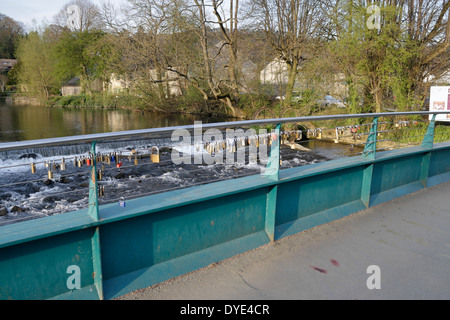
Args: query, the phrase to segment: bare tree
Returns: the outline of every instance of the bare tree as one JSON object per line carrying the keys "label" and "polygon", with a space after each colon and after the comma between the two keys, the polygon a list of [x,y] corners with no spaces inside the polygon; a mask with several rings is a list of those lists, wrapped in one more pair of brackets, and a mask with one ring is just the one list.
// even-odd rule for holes
{"label": "bare tree", "polygon": [[[362,94],[368,105],[373,105],[376,112],[381,111],[383,104],[393,104],[403,109],[412,109],[421,108],[427,89],[425,81],[431,74],[435,75],[447,68],[449,64],[448,52],[449,46],[450,26],[448,18],[450,6],[450,1],[446,0],[386,0],[375,2],[371,1],[339,0],[321,0],[323,11],[327,15],[330,22],[328,26],[330,43],[334,54],[334,61],[345,74],[349,89],[354,92],[354,97],[360,101],[360,97],[356,97],[356,85],[362,87]],[[371,30],[366,23],[371,19],[368,8],[375,4],[379,9],[379,29]]]}
{"label": "bare tree", "polygon": [[288,81],[285,96],[285,103],[289,105],[302,56],[306,48],[311,46],[315,41],[319,41],[321,28],[323,22],[318,0],[254,0],[255,9],[264,29],[268,40],[271,44],[278,58],[280,58],[288,65]]}
{"label": "bare tree", "polygon": [[[231,111],[233,116],[237,116],[237,111],[233,104],[233,102],[230,93],[225,90],[221,87],[221,81],[214,80],[212,65],[212,58],[210,55],[208,24],[208,11],[207,9],[210,5],[205,2],[205,0],[194,0],[195,6],[194,16],[196,17],[198,26],[199,26],[195,31],[199,38],[201,46],[203,59],[204,70],[206,81],[214,99],[224,101]],[[227,35],[227,31],[224,28],[225,21],[223,21],[218,11],[219,3],[213,0],[213,10],[215,10],[215,14],[219,19],[220,24],[223,29],[224,35]],[[210,99],[209,95],[205,95],[205,99]],[[230,72],[234,73],[231,77],[235,77],[234,70]]]}
{"label": "bare tree", "polygon": [[228,84],[233,94],[237,95],[239,89],[238,78],[239,71],[237,54],[238,48],[238,26],[239,0],[229,0],[229,14],[227,19],[224,15],[225,11],[223,8],[223,0],[212,0],[212,6],[213,12],[217,19],[216,22],[220,29],[223,40],[222,45],[226,47],[228,52],[228,66],[227,66],[229,78]]}
{"label": "bare tree", "polygon": [[439,79],[439,75],[448,70],[450,63],[450,58],[448,53],[450,48],[450,1],[446,0],[412,0],[403,2],[403,20],[410,44],[416,48],[417,54],[411,57],[408,62],[408,76],[414,80],[413,90],[421,99],[426,95],[427,87],[424,83],[426,79],[433,75],[435,79]]}
{"label": "bare tree", "polygon": [[101,29],[102,27],[101,21],[99,13],[100,11],[99,7],[89,0],[71,0],[65,4],[55,16],[54,18],[54,23],[62,27],[67,27],[75,31],[79,31],[83,32],[95,29]]}

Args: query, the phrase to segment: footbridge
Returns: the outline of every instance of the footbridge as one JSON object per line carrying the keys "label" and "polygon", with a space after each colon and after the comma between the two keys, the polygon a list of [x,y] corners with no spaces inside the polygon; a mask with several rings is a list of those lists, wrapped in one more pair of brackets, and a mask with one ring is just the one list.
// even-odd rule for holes
{"label": "footbridge", "polygon": [[[259,270],[264,277],[253,275],[273,290],[281,283],[291,283],[296,292],[291,298],[349,297],[349,291],[326,296],[312,282],[303,287],[314,296],[309,296],[291,281],[279,275],[306,262],[284,259],[283,246],[288,240],[292,249],[313,248],[314,238],[308,242],[301,238],[307,229],[309,234],[334,221],[363,236],[356,239],[376,256],[371,234],[383,231],[369,228],[370,221],[354,218],[358,213],[371,211],[370,219],[390,216],[388,212],[403,208],[403,215],[389,225],[389,221],[378,221],[377,227],[388,229],[415,227],[413,218],[404,214],[409,210],[428,207],[436,214],[430,219],[423,217],[424,210],[414,211],[438,231],[425,239],[440,243],[439,254],[445,256],[448,215],[446,192],[450,178],[450,143],[443,125],[440,131],[435,117],[448,112],[398,112],[253,120],[175,127],[160,128],[7,143],[0,144],[0,152],[11,155],[18,151],[28,154],[42,148],[57,149],[71,144],[79,152],[74,156],[54,157],[39,163],[34,159],[0,168],[4,177],[14,176],[0,182],[0,188],[11,188],[21,183],[29,185],[42,179],[42,175],[16,181],[17,167],[31,168],[31,175],[43,174],[49,183],[57,184],[69,177],[85,174],[88,185],[83,190],[87,200],[82,209],[43,216],[20,216],[23,221],[14,221],[11,209],[0,228],[0,299],[114,299],[242,254],[256,250],[262,259],[271,262],[271,268]],[[118,170],[139,166],[149,168],[160,165],[165,161],[175,165],[223,164],[223,153],[233,155],[232,166],[240,146],[249,153],[242,160],[256,166],[257,170],[241,176],[237,175],[179,187],[132,195],[145,178],[139,177],[124,192],[111,186],[104,173],[109,164]],[[329,125],[333,121],[340,121],[334,128],[337,142],[346,138],[345,123],[349,121],[359,122],[359,135],[365,138],[360,153],[353,156],[284,168],[281,149],[291,135],[291,145],[300,136],[293,125],[309,121]],[[308,272],[327,275],[342,266],[335,240],[348,244],[347,254],[351,254],[355,243],[329,230],[315,239],[327,245],[317,252],[326,251],[327,261],[314,260],[314,253],[310,250]],[[145,140],[170,134],[173,140],[185,142],[189,149],[178,149],[165,160],[160,148],[153,148]],[[108,151],[101,145],[121,141],[124,145],[137,139],[146,145],[141,151],[132,149],[126,155]],[[217,294],[202,298],[288,298],[282,295],[227,296]],[[365,257],[363,264],[376,268],[369,270],[358,268],[358,277],[370,277],[365,271],[376,273],[377,261]],[[233,130],[234,138],[222,139],[224,130],[247,127],[247,131]],[[53,189],[61,197],[74,191],[58,187]],[[392,200],[401,201],[405,196],[420,202],[410,201],[406,207]],[[345,277],[337,277],[339,283],[330,282],[327,288],[343,285]],[[430,196],[417,198],[413,195],[430,191]],[[391,262],[396,260],[395,252],[387,250]],[[384,240],[392,249],[396,246],[389,237]],[[194,298],[203,296],[175,296],[166,298]],[[254,144],[252,132],[260,130]],[[201,161],[193,155],[196,148],[200,155]],[[148,176],[149,183],[155,185],[154,177]],[[260,129],[272,125],[270,132]],[[347,138],[356,138],[351,130]],[[271,278],[278,265],[280,271]],[[267,158],[261,152],[266,146]],[[395,208],[383,206],[396,203]],[[156,298],[149,293],[145,298]],[[447,292],[444,287],[437,292]],[[433,196],[440,196],[434,203]],[[263,256],[270,249],[271,255]],[[65,202],[58,200],[56,206]]]}

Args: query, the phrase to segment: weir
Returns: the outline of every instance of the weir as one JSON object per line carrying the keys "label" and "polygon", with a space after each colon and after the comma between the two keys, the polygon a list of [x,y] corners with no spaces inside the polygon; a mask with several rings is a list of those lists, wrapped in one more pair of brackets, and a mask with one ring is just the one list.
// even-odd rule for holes
{"label": "weir", "polygon": [[[16,223],[0,226],[0,299],[113,299],[134,290],[152,285],[302,231],[335,220],[407,194],[450,180],[450,142],[435,142],[435,115],[449,112],[405,112],[397,113],[363,114],[271,119],[203,124],[203,130],[273,125],[270,148],[265,169],[251,175],[141,196],[121,202],[114,201],[102,203],[99,190],[98,170],[101,163],[95,156],[89,170],[88,205],[83,209]],[[280,141],[282,137],[282,125],[312,121],[355,119],[372,118],[365,136],[364,149],[359,156],[339,159],[280,170]],[[195,126],[182,126],[7,143],[0,144],[0,153],[42,147],[58,147],[70,144],[84,144],[91,155],[97,154],[99,144],[112,140],[133,138],[143,141],[142,136],[161,136],[175,131],[194,132]],[[387,132],[380,118],[431,116],[419,145],[380,152],[377,146],[382,140],[381,135]]]}

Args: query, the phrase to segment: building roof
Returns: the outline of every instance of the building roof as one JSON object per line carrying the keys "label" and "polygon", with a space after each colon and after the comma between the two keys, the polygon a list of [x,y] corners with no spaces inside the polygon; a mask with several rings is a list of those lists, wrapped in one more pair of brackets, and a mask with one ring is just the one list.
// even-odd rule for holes
{"label": "building roof", "polygon": [[64,87],[69,87],[80,86],[80,78],[78,77],[74,77],[65,82],[63,84]]}
{"label": "building roof", "polygon": [[17,60],[13,59],[0,59],[0,73],[7,72],[17,63]]}

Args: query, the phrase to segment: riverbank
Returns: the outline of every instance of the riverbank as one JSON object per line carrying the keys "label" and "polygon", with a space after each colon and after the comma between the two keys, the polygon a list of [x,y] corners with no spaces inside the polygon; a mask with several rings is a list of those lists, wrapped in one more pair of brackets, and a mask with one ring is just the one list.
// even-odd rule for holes
{"label": "riverbank", "polygon": [[116,95],[96,94],[91,95],[79,94],[81,95],[59,96],[54,96],[47,100],[43,100],[38,98],[19,95],[12,95],[5,98],[5,102],[20,105],[32,105],[53,108],[76,109],[94,109],[117,110],[123,110],[135,112],[143,114],[156,112],[169,115],[187,115],[216,118],[224,118],[240,120],[246,120],[250,119],[251,112],[242,112],[242,117],[234,117],[228,112],[226,107],[217,101],[192,100],[172,98],[150,104],[140,97],[121,94]]}
{"label": "riverbank", "polygon": [[60,96],[53,96],[48,99],[41,99],[36,97],[24,95],[20,93],[12,94],[8,99],[9,102],[19,104],[28,104],[39,105],[49,107],[74,108],[111,109],[122,109],[134,111],[142,113],[147,112],[159,112],[169,114],[194,115],[217,117],[224,117],[233,118],[239,120],[249,120],[254,118],[255,111],[261,108],[267,108],[272,110],[278,114],[279,102],[272,101],[269,97],[262,95],[258,95],[242,94],[234,104],[236,115],[233,116],[231,110],[222,102],[218,100],[204,100],[203,96],[197,94],[187,93],[182,96],[163,99],[147,96],[139,96],[121,93],[116,94],[112,94],[101,92],[96,93]]}

